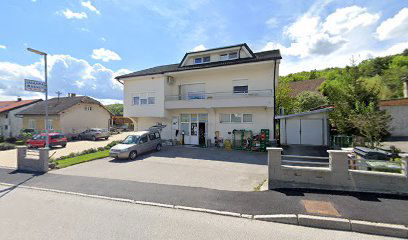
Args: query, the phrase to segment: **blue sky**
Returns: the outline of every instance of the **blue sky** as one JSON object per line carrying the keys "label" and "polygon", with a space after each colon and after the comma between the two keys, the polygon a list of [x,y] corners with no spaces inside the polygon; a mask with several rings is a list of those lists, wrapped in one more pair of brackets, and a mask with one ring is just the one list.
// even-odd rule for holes
{"label": "blue sky", "polygon": [[23,91],[23,78],[42,79],[43,71],[43,63],[40,57],[26,51],[27,46],[49,53],[50,95],[54,96],[56,91],[61,91],[65,95],[70,92],[94,97],[108,103],[122,100],[122,88],[112,78],[117,75],[154,66],[179,62],[186,51],[217,47],[245,42],[255,51],[280,48],[283,56],[280,72],[281,75],[299,71],[347,65],[352,57],[358,61],[371,57],[397,53],[408,47],[408,2],[404,0],[370,1],[337,1],[323,0],[317,1],[303,0],[281,1],[263,0],[252,1],[222,0],[166,0],[29,0],[2,0],[0,4],[0,100],[13,99],[17,97],[32,98],[42,96],[32,93]]}

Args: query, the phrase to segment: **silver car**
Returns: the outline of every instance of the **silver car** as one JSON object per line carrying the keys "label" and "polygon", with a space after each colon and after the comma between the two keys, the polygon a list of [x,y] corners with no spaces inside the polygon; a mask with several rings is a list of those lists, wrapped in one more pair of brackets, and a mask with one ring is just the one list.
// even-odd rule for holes
{"label": "silver car", "polygon": [[110,149],[110,156],[117,159],[125,159],[130,158],[128,159],[134,160],[140,154],[154,150],[159,151],[161,150],[162,146],[160,133],[157,131],[139,131],[132,135],[127,136],[125,140],[120,144],[116,145]]}

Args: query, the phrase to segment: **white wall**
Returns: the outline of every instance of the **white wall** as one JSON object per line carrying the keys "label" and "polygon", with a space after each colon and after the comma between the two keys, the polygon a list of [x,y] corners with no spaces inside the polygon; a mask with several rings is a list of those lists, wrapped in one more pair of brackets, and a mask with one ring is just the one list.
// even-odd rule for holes
{"label": "white wall", "polygon": [[[165,117],[164,102],[164,92],[165,76],[148,76],[142,77],[126,78],[124,81],[124,117]],[[136,95],[140,93],[145,93],[147,92],[151,92],[155,93],[155,105],[133,105],[132,98]]]}
{"label": "white wall", "polygon": [[210,56],[210,62],[213,62],[220,61],[220,55],[225,54],[226,54],[237,51],[236,52],[240,51],[239,52],[240,58],[246,58],[251,57],[250,54],[245,51],[244,48],[236,47],[235,48],[231,48],[227,49],[212,51],[203,53],[193,54],[189,54],[187,57],[183,66],[192,65],[196,64],[194,62],[195,58],[200,57]]}
{"label": "white wall", "polygon": [[[7,113],[1,113],[0,116],[0,135],[1,135],[7,138],[10,137],[16,137],[20,135],[20,131],[22,130],[23,126],[23,119],[16,116],[19,112],[28,108],[32,106],[31,104],[29,105],[12,110]],[[5,130],[5,125],[9,126],[7,128],[9,129]]]}
{"label": "white wall", "polygon": [[390,133],[391,133],[392,136],[408,136],[408,106],[384,106],[380,109],[386,110],[388,114],[390,114],[392,118],[390,125],[391,129]]}
{"label": "white wall", "polygon": [[[64,111],[60,116],[60,124],[61,130],[65,133],[78,133],[83,131],[89,128],[105,128],[105,129],[109,127],[110,114],[107,110],[100,106],[96,104],[88,104],[82,103],[74,106]],[[92,111],[86,111],[84,107],[92,107]]]}

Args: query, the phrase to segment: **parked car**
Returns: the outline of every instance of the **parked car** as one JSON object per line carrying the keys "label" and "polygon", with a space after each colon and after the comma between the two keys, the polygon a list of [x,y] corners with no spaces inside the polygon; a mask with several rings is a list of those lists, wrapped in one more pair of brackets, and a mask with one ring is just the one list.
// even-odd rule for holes
{"label": "parked car", "polygon": [[94,128],[90,128],[92,129],[88,129],[83,132],[79,134],[78,133],[77,139],[80,140],[88,139],[89,140],[95,141],[99,139],[105,139],[105,140],[109,139],[110,135],[109,131],[106,129]]}
{"label": "parked car", "polygon": [[134,134],[127,136],[125,140],[120,144],[116,145],[110,149],[110,156],[117,159],[126,159],[128,158],[132,160],[136,159],[137,155],[153,150],[160,151],[162,147],[160,132],[156,131],[139,131]]}
{"label": "parked car", "polygon": [[[63,134],[56,132],[51,132],[53,133],[49,133],[49,146],[51,147],[58,146],[65,147],[67,144],[67,138]],[[46,143],[46,133],[40,133],[42,134],[37,134],[32,137],[31,139],[27,140],[26,144],[27,144],[28,147],[34,147],[36,148],[41,147],[45,147]]]}

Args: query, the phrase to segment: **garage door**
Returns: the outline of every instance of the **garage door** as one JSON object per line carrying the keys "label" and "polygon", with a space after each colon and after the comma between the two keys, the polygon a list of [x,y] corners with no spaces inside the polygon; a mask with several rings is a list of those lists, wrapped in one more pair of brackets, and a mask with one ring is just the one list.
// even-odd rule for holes
{"label": "garage door", "polygon": [[297,118],[293,119],[286,119],[286,144],[290,145],[291,144],[318,145],[324,145],[323,138],[323,119],[300,119]]}
{"label": "garage door", "polygon": [[287,139],[286,140],[287,144],[300,144],[300,120],[298,119],[287,119],[286,122],[286,134]]}
{"label": "garage door", "polygon": [[300,140],[301,144],[310,145],[323,145],[323,120],[319,119],[301,119],[301,129]]}

